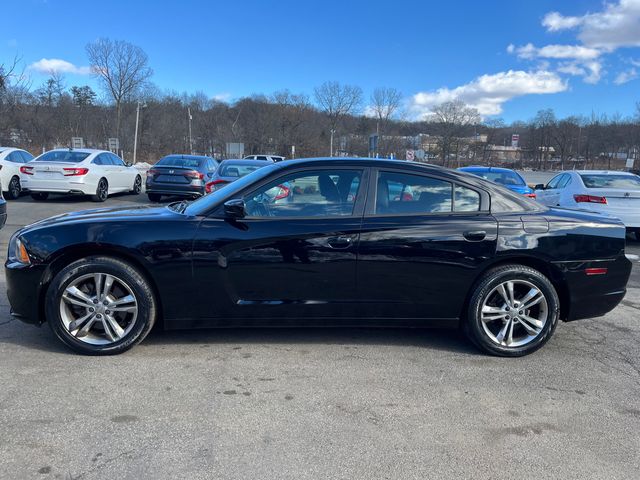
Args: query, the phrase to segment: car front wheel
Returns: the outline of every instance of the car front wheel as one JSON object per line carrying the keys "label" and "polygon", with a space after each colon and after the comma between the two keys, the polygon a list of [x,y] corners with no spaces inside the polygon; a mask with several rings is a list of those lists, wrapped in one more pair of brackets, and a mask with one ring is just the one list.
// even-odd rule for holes
{"label": "car front wheel", "polygon": [[46,317],[55,335],[68,346],[77,352],[90,355],[106,355],[122,353],[144,339],[151,329],[155,321],[156,311],[156,303],[151,287],[145,278],[138,270],[119,260],[108,257],[88,257],[68,265],[55,276],[46,293]]}
{"label": "car front wheel", "polygon": [[553,285],[546,276],[534,269],[521,265],[505,265],[489,271],[481,277],[470,300],[467,316],[466,330],[472,341],[485,352],[501,356],[522,356],[533,352],[543,346],[551,337],[556,327],[559,316],[559,298]]}
{"label": "car front wheel", "polygon": [[135,194],[136,195],[140,194],[142,190],[142,179],[140,175],[137,175],[135,179],[133,187],[131,191],[131,193]]}

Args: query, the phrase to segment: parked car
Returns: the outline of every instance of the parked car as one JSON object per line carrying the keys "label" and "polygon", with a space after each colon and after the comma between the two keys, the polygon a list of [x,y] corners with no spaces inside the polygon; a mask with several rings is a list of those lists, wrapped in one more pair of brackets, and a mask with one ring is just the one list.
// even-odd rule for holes
{"label": "parked car", "polygon": [[505,168],[477,166],[471,166],[469,167],[462,167],[458,170],[465,172],[470,173],[485,179],[502,185],[515,192],[531,198],[536,198],[536,195],[533,189],[529,187],[521,175],[515,171]]}
{"label": "parked car", "polygon": [[279,162],[285,160],[285,157],[281,156],[273,155],[249,155],[244,157],[244,159],[251,160],[258,160],[275,162]]}
{"label": "parked car", "polygon": [[630,232],[633,232],[640,241],[640,177],[632,173],[616,171],[579,170],[562,172],[553,177],[546,185],[540,184],[536,185],[536,192],[539,202],[549,206],[592,211],[610,215],[621,220]]}
{"label": "parked car", "polygon": [[229,183],[231,183],[252,172],[269,164],[262,160],[232,159],[222,161],[212,177],[210,178],[205,187],[206,193],[210,193],[215,190],[219,189]]}
{"label": "parked car", "polygon": [[0,188],[0,229],[5,225],[7,218],[6,201],[3,196],[2,191]]}
{"label": "parked car", "polygon": [[[481,349],[494,355],[517,356],[531,353],[549,341],[559,320],[570,321],[603,315],[613,309],[624,297],[632,263],[625,257],[625,228],[618,219],[583,212],[548,208],[492,182],[461,172],[403,161],[324,158],[271,163],[194,202],[176,202],[166,206],[101,209],[56,216],[19,230],[10,238],[6,268],[7,292],[14,316],[37,325],[47,321],[57,337],[72,349],[85,354],[116,354],[142,341],[157,320],[167,329],[240,326],[312,325],[333,326],[460,326]],[[291,201],[275,205],[265,193],[282,184],[297,185]],[[412,196],[390,194],[390,182],[410,187]]]}
{"label": "parked car", "polygon": [[28,151],[10,147],[0,147],[0,181],[4,195],[7,199],[16,199],[21,194],[22,188],[20,170],[20,166],[30,161],[34,158]]}
{"label": "parked car", "polygon": [[55,149],[42,154],[19,168],[22,175],[22,187],[29,190],[33,199],[38,200],[46,200],[51,193],[90,195],[93,201],[104,202],[110,194],[122,192],[140,193],[142,186],[142,177],[137,169],[109,151],[90,149]]}
{"label": "parked car", "polygon": [[212,158],[207,156],[172,154],[162,158],[147,172],[146,189],[149,200],[156,202],[160,201],[163,195],[192,198],[196,198],[205,194],[205,186],[211,179],[218,166],[218,162]]}

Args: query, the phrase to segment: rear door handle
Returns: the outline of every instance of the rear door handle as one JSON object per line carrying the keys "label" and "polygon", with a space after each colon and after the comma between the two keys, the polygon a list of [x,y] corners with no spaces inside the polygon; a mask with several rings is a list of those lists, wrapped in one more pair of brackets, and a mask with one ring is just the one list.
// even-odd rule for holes
{"label": "rear door handle", "polygon": [[329,238],[327,242],[329,246],[334,249],[345,249],[349,247],[352,243],[354,238],[350,236],[338,236]]}
{"label": "rear door handle", "polygon": [[472,231],[467,231],[463,233],[464,238],[470,241],[479,241],[483,240],[486,236],[486,231],[482,230],[476,230]]}

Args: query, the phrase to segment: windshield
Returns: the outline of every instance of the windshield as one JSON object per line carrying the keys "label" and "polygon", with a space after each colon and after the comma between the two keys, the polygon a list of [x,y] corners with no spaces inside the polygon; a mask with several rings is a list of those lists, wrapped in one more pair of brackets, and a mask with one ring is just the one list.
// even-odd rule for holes
{"label": "windshield", "polygon": [[159,160],[156,164],[158,166],[169,166],[183,168],[198,168],[203,164],[204,160],[201,159],[187,158],[179,156],[168,156]]}
{"label": "windshield", "polygon": [[229,163],[223,162],[220,167],[219,176],[226,177],[243,177],[256,170],[264,167],[261,165],[249,165],[241,163]]}
{"label": "windshield", "polygon": [[585,187],[590,188],[603,188],[626,189],[640,189],[640,177],[633,175],[625,175],[619,174],[615,175],[605,174],[580,174]]}
{"label": "windshield", "polygon": [[274,163],[258,169],[252,172],[238,180],[227,185],[191,203],[185,210],[186,215],[200,215],[204,214],[223,201],[232,196],[237,192],[265,177],[278,168]]}
{"label": "windshield", "polygon": [[524,186],[526,185],[522,178],[515,172],[511,171],[489,171],[491,170],[483,171],[478,171],[468,170],[467,172],[475,175],[490,181],[501,184],[507,186]]}
{"label": "windshield", "polygon": [[55,150],[44,153],[35,160],[39,161],[62,162],[77,163],[82,161],[88,157],[91,153],[73,151],[71,150]]}

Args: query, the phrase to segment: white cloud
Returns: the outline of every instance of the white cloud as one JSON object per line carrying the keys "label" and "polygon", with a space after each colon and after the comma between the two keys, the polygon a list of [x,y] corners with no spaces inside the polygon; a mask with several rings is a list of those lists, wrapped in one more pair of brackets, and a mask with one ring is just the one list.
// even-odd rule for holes
{"label": "white cloud", "polygon": [[567,74],[575,76],[584,76],[587,74],[585,69],[576,62],[566,62],[560,64],[557,68],[558,72]]}
{"label": "white cloud", "polygon": [[460,100],[472,107],[477,108],[482,116],[500,114],[504,103],[516,97],[532,94],[549,94],[561,92],[567,90],[567,84],[555,73],[548,71],[539,71],[531,72],[510,70],[505,72],[483,75],[464,85],[451,89],[445,87],[434,91],[417,93],[411,98],[410,107],[416,118],[424,118],[428,116],[434,106],[449,101]]}
{"label": "white cloud", "polygon": [[213,97],[214,100],[221,102],[228,102],[231,98],[231,93],[227,92],[223,92],[221,93],[215,94]]}
{"label": "white cloud", "polygon": [[564,16],[557,12],[549,12],[543,19],[542,24],[546,27],[548,31],[559,31],[559,30],[575,28],[576,26],[580,25],[582,21],[580,17],[576,17]]}
{"label": "white cloud", "polygon": [[587,60],[597,58],[601,53],[599,50],[578,45],[549,45],[539,48],[530,43],[516,48],[511,44],[506,50],[511,53],[515,52],[519,57],[529,59],[538,58],[561,59],[576,59]]}
{"label": "white cloud", "polygon": [[605,3],[603,11],[595,13],[588,13],[582,16],[564,16],[557,12],[551,12],[544,17],[542,24],[551,32],[578,28],[578,38],[586,47],[598,48],[612,51],[618,48],[640,46],[640,0],[619,0],[619,3]]}
{"label": "white cloud", "polygon": [[70,62],[60,59],[51,58],[51,59],[42,58],[42,59],[29,65],[29,69],[42,73],[48,74],[55,73],[68,73],[82,75],[87,75],[91,73],[91,68],[84,66],[79,67]]}
{"label": "white cloud", "polygon": [[600,81],[602,74],[602,64],[598,61],[591,61],[593,62],[588,62],[584,64],[584,65],[589,73],[583,78],[584,82],[592,84],[596,84]]}
{"label": "white cloud", "polygon": [[635,67],[630,69],[619,73],[614,80],[615,85],[621,85],[637,78],[638,78],[638,73]]}

